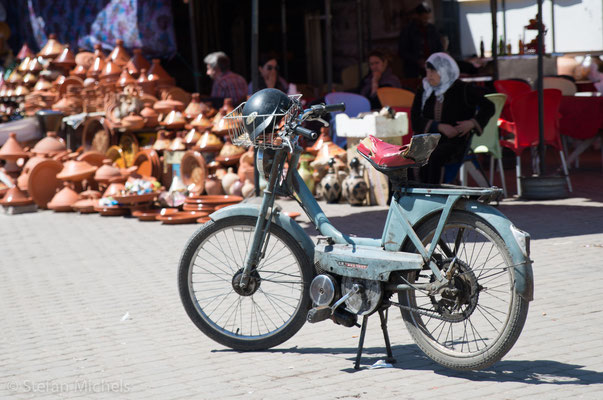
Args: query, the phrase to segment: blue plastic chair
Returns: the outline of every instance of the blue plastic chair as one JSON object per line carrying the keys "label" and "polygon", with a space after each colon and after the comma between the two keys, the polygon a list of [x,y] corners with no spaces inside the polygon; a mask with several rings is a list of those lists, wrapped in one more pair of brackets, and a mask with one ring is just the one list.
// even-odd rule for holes
{"label": "blue plastic chair", "polygon": [[[328,104],[345,103],[346,107],[345,114],[351,117],[356,117],[360,113],[370,111],[370,103],[367,98],[358,94],[346,92],[333,92],[327,94],[325,97],[325,103]],[[336,113],[333,113],[330,121],[332,136],[332,141],[339,146],[342,147],[346,146],[347,142],[347,137],[338,137],[336,128],[335,117]]]}

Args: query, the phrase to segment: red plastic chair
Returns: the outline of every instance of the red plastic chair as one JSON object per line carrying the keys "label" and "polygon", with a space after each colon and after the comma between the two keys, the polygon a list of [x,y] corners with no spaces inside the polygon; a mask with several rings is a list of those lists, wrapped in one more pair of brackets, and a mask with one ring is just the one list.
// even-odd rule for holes
{"label": "red plastic chair", "polygon": [[[494,87],[498,93],[502,93],[507,95],[507,99],[500,117],[502,119],[506,122],[512,122],[513,120],[512,115],[510,109],[510,105],[513,101],[513,100],[522,95],[531,91],[530,85],[524,82],[516,80],[498,80],[494,82]],[[500,127],[506,130],[504,125]]]}
{"label": "red plastic chair", "polygon": [[[534,147],[539,144],[538,103],[538,91],[532,91],[516,98],[511,104],[511,111],[514,122],[509,125],[514,136],[513,140],[501,140],[499,144],[513,151],[516,155],[517,164],[516,168],[517,192],[521,197],[521,188],[520,184],[521,170],[521,153],[527,148]],[[543,93],[544,113],[544,136],[545,144],[553,147],[559,151],[560,156],[569,191],[571,192],[572,188],[560,138],[559,125],[559,121],[560,117],[559,108],[562,96],[561,91],[557,89],[544,89]]]}

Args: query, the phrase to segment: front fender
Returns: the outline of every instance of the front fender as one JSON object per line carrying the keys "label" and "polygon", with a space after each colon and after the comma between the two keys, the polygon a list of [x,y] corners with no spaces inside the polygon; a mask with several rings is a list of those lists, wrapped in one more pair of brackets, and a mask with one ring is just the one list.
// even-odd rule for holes
{"label": "front fender", "polygon": [[[300,225],[288,216],[280,212],[273,215],[273,222],[287,232],[291,234],[300,245],[304,251],[308,256],[310,260],[314,260],[314,247],[316,246]],[[235,205],[229,206],[221,209],[213,213],[209,216],[213,221],[235,216],[247,216],[258,217],[260,206],[249,204],[241,203]]]}

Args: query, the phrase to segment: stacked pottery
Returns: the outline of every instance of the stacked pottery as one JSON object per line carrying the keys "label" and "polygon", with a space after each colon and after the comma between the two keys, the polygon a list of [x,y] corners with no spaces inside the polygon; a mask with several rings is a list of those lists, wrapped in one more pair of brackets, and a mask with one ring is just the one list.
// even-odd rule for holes
{"label": "stacked pottery", "polygon": [[144,105],[146,106],[141,110],[140,115],[144,118],[145,126],[145,127],[149,128],[153,128],[159,125],[159,115],[153,108],[148,105]]}
{"label": "stacked pottery", "polygon": [[11,132],[8,139],[0,149],[0,159],[4,159],[6,163],[4,167],[4,171],[11,177],[16,178],[19,174],[22,168],[16,163],[20,159],[24,159],[28,158],[29,154],[25,152],[16,139],[16,133]]}

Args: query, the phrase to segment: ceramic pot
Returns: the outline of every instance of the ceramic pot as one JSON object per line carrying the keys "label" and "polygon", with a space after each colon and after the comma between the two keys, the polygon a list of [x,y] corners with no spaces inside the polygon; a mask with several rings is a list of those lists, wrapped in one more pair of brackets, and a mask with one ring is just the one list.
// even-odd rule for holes
{"label": "ceramic pot", "polygon": [[137,80],[137,85],[143,93],[153,95],[155,94],[155,90],[156,84],[155,82],[148,79],[147,71],[144,67],[140,72],[139,76]]}
{"label": "ceramic pot", "polygon": [[99,78],[102,82],[107,83],[115,82],[119,79],[121,72],[121,67],[112,61],[107,61],[99,75]]}
{"label": "ceramic pot", "polygon": [[69,212],[73,211],[72,205],[79,200],[79,194],[69,187],[68,183],[65,183],[64,187],[58,192],[55,195],[52,199],[47,205],[48,208],[54,211],[61,212]]}
{"label": "ceramic pot", "polygon": [[47,59],[53,59],[59,55],[63,49],[63,44],[59,43],[56,37],[56,34],[52,33],[48,36],[48,40],[38,54],[40,56]]}
{"label": "ceramic pot", "polygon": [[123,46],[123,39],[116,39],[116,46],[109,55],[105,61],[110,61],[121,67],[123,67],[127,64],[130,59],[129,55]]}
{"label": "ceramic pot", "polygon": [[111,160],[107,159],[103,161],[103,165],[96,171],[94,175],[94,179],[99,183],[107,183],[110,179],[115,178],[122,177],[122,174],[119,168],[113,166]]}
{"label": "ceramic pot", "polygon": [[16,57],[18,60],[22,60],[29,57],[34,57],[35,55],[31,50],[27,44],[25,42],[21,48],[18,53]]}
{"label": "ceramic pot", "polygon": [[95,48],[94,57],[92,64],[88,70],[86,76],[98,79],[103,70],[105,65],[104,56],[102,52],[100,44],[97,44],[93,47]]}
{"label": "ceramic pot", "polygon": [[136,81],[134,78],[127,69],[123,69],[117,81],[116,85],[121,88],[125,88],[127,86],[136,85]]}
{"label": "ceramic pot", "polygon": [[27,197],[16,185],[10,188],[0,200],[0,205],[5,206],[20,206],[29,205],[35,203],[31,197]]}
{"label": "ceramic pot", "polygon": [[139,77],[143,69],[147,71],[151,67],[150,63],[146,60],[142,54],[142,50],[139,48],[133,49],[133,55],[127,63],[126,68],[131,75],[135,77]]}
{"label": "ceramic pot", "polygon": [[247,198],[253,197],[255,193],[255,187],[251,180],[247,179],[244,184],[241,191],[242,193],[242,197]]}
{"label": "ceramic pot", "polygon": [[158,86],[173,85],[175,84],[175,81],[162,67],[159,59],[153,59],[150,69],[148,71],[148,80],[156,83]]}
{"label": "ceramic pot", "polygon": [[41,140],[35,145],[31,151],[36,154],[41,155],[48,156],[52,156],[58,153],[65,151],[66,147],[63,140],[58,138],[55,132],[49,131],[46,137]]}
{"label": "ceramic pot", "polygon": [[332,159],[329,164],[329,169],[325,177],[321,181],[321,190],[322,198],[328,203],[337,203],[341,196],[342,188],[337,175],[334,168],[335,161]]}
{"label": "ceramic pot", "polygon": [[184,112],[184,115],[189,121],[194,119],[198,116],[201,115],[204,110],[208,107],[200,102],[200,98],[199,93],[193,93],[191,100]]}
{"label": "ceramic pot", "polygon": [[224,190],[223,190],[221,182],[217,177],[216,175],[212,175],[208,176],[205,182],[205,192],[209,195],[220,195],[224,194]]}
{"label": "ceramic pot", "polygon": [[63,168],[59,174],[57,174],[57,179],[76,182],[83,180],[91,176],[96,172],[97,168],[91,165],[84,161],[69,160],[69,161],[65,162]]}
{"label": "ceramic pot", "polygon": [[236,196],[242,196],[242,189],[244,185],[244,182],[240,180],[236,180],[229,188],[229,192],[228,194]]}
{"label": "ceramic pot", "polygon": [[23,150],[23,149],[16,139],[16,133],[11,132],[8,139],[0,149],[0,158],[9,161],[16,161],[21,158],[28,158],[28,153]]}
{"label": "ceramic pot", "polygon": [[66,44],[62,51],[60,55],[55,58],[51,63],[52,64],[60,68],[66,72],[70,70],[76,66],[75,56],[71,50],[69,44]]}
{"label": "ceramic pot", "polygon": [[222,179],[222,185],[223,191],[227,194],[231,194],[230,192],[230,188],[235,182],[239,180],[239,179],[238,175],[233,172],[233,167],[229,167],[227,172]]}
{"label": "ceramic pot", "polygon": [[145,126],[149,128],[153,128],[159,125],[159,121],[158,120],[159,114],[152,108],[148,106],[146,106],[141,110],[140,115],[144,118]]}
{"label": "ceramic pot", "polygon": [[121,123],[122,125],[126,130],[133,131],[139,130],[144,128],[145,124],[145,120],[143,117],[136,115],[132,112],[128,116],[121,119]]}
{"label": "ceramic pot", "polygon": [[368,186],[364,179],[359,160],[354,157],[350,163],[351,170],[349,175],[343,182],[342,186],[343,192],[343,196],[351,205],[358,206],[362,205],[365,201],[368,190]]}
{"label": "ceramic pot", "polygon": [[174,110],[172,110],[164,119],[161,123],[165,128],[173,130],[178,130],[184,128],[186,121],[183,116],[181,112]]}
{"label": "ceramic pot", "polygon": [[196,129],[201,132],[211,129],[213,125],[213,122],[202,113],[201,113],[189,124]]}

